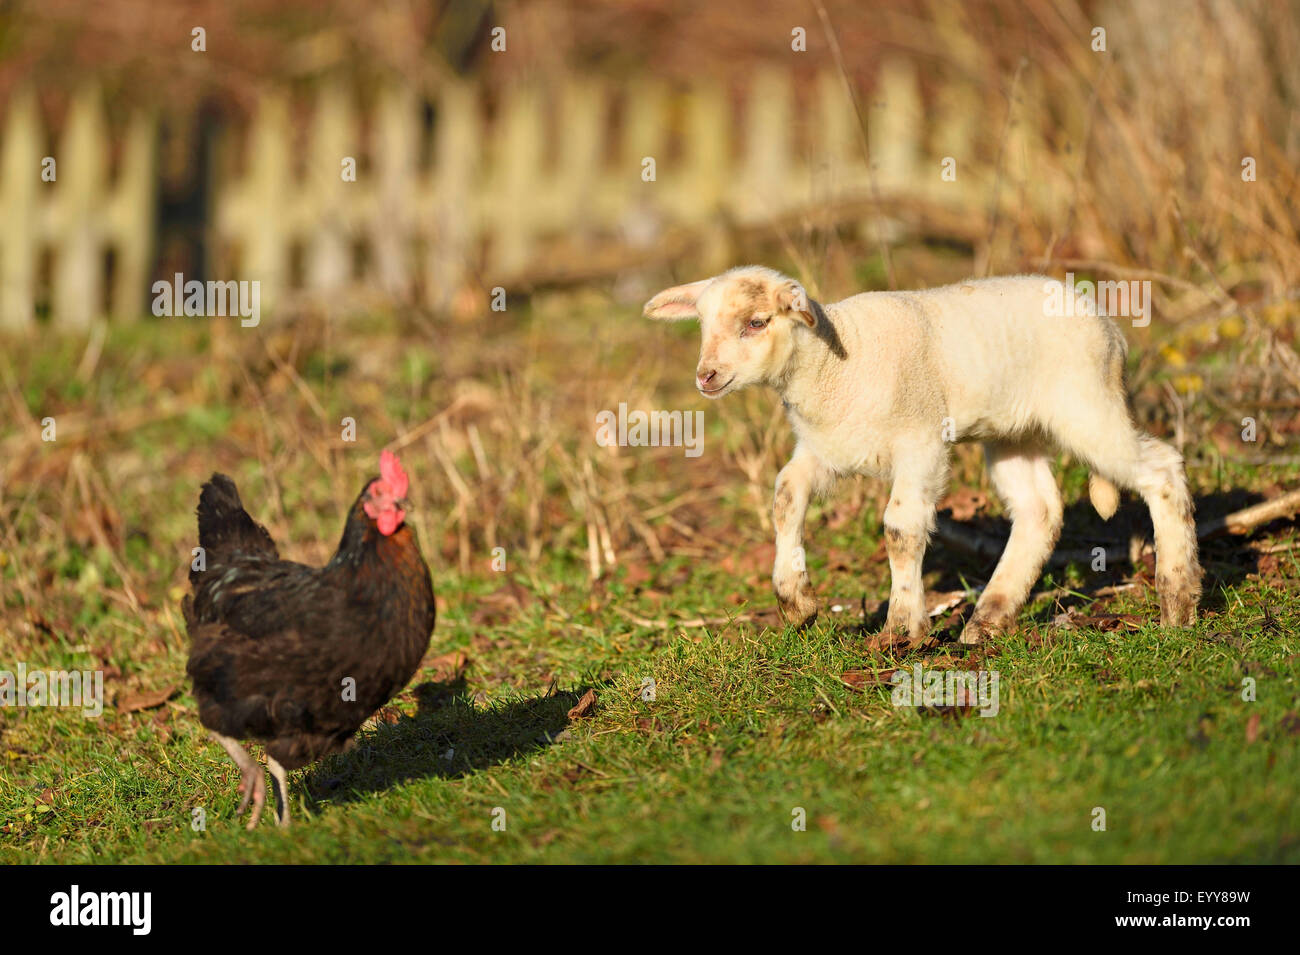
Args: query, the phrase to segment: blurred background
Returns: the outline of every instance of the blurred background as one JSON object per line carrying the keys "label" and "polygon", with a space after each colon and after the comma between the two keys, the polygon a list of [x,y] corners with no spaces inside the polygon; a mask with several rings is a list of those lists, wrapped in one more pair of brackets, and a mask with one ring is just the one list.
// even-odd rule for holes
{"label": "blurred background", "polygon": [[[339,3],[300,2],[86,3],[32,0],[0,9],[0,325],[22,329],[44,321],[78,327],[105,316],[131,321],[149,311],[151,282],[170,277],[259,280],[266,310],[308,303],[337,312],[389,303],[467,319],[485,310],[490,292],[591,285],[634,303],[672,266],[692,278],[752,259],[781,260],[824,294],[1027,269],[1122,275],[1156,273],[1160,313],[1172,321],[1214,305],[1273,303],[1296,286],[1298,272],[1296,171],[1300,150],[1300,17],[1290,0],[1098,2],[1028,0],[754,3],[578,0]],[[57,160],[56,181],[41,180],[44,156]]]}
{"label": "blurred background", "polygon": [[[1140,423],[1182,447],[1201,493],[1270,492],[1300,465],[1300,361],[1294,347],[1300,279],[1300,14],[1289,0],[1060,0],[723,2],[572,0],[344,3],[252,0],[171,3],[31,1],[0,6],[0,532],[17,623],[71,581],[70,607],[137,611],[164,592],[179,600],[198,483],[218,467],[252,485],[253,510],[305,560],[329,557],[337,518],[385,445],[407,454],[430,544],[460,574],[484,570],[495,547],[526,555],[529,574],[546,555],[594,585],[627,561],[700,560],[754,547],[755,594],[763,594],[771,483],[791,444],[777,404],[761,391],[707,406],[706,454],[686,461],[676,448],[599,448],[593,439],[595,414],[610,408],[705,408],[691,383],[699,332],[641,321],[640,306],[657,289],[753,261],[790,271],[824,301],[869,289],[924,287],[981,275],[1030,271],[1151,282],[1152,323],[1131,328],[1130,382]],[[246,329],[234,318],[155,318],[151,284],[184,279],[259,282],[262,323]],[[954,477],[987,492],[977,448],[960,448]],[[884,499],[881,485],[851,481],[844,515]]]}

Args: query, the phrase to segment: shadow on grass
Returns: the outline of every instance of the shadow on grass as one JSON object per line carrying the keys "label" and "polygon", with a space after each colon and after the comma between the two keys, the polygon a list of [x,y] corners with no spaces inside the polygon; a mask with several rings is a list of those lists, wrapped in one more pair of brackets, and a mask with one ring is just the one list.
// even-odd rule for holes
{"label": "shadow on grass", "polygon": [[414,717],[402,716],[392,723],[381,723],[365,730],[350,750],[326,759],[308,774],[303,787],[314,803],[345,803],[410,780],[433,777],[456,778],[503,762],[513,757],[550,746],[569,723],[568,713],[589,687],[585,687],[496,704],[486,708],[476,707],[462,677],[447,683],[426,682],[415,687],[419,710]]}
{"label": "shadow on grass", "polygon": [[[1202,610],[1222,610],[1225,602],[1223,590],[1240,585],[1250,574],[1259,572],[1260,553],[1247,545],[1253,537],[1267,532],[1269,525],[1261,525],[1248,535],[1221,535],[1200,541],[1201,562],[1204,568]],[[1151,542],[1153,534],[1149,513],[1142,501],[1129,498],[1110,522],[1103,522],[1086,500],[1075,502],[1066,509],[1061,547],[1086,548],[1102,544],[1113,546],[1135,536]],[[938,551],[943,564],[943,575],[934,590],[959,589],[962,585],[962,572],[984,582],[992,575],[997,560],[975,558],[951,547]],[[1198,496],[1195,500],[1195,520],[1200,524],[1261,502],[1265,496],[1253,491],[1235,489]],[[1078,589],[1083,594],[1137,579],[1153,587],[1153,567],[1134,567],[1125,559],[1102,572],[1093,572],[1083,565],[1085,584]],[[1047,608],[1058,612],[1092,602],[1090,598],[1067,596]],[[1005,543],[1010,526],[1003,520],[989,522],[996,527],[990,534]],[[1064,574],[1060,567],[1052,571],[1058,579]]]}
{"label": "shadow on grass", "polygon": [[[1260,552],[1248,546],[1253,537],[1268,533],[1269,525],[1262,525],[1247,535],[1221,535],[1200,541],[1200,557],[1204,570],[1201,611],[1222,612],[1226,603],[1225,593],[1260,571]],[[1066,507],[1062,547],[1112,546],[1135,535],[1147,541],[1154,539],[1149,513],[1142,501],[1129,499],[1109,522],[1103,522],[1085,499]],[[1032,611],[1020,617],[1022,627],[1029,620],[1043,625],[1072,608],[1085,609],[1106,598],[1095,595],[1100,590],[1131,582],[1151,589],[1154,602],[1153,566],[1133,567],[1126,559],[1099,573],[1084,567],[1085,582],[1076,588],[1077,594],[1064,594],[1051,601],[1039,601]],[[942,592],[984,585],[992,575],[998,558],[981,557],[935,539],[925,555],[926,571],[939,570],[938,578],[926,589]],[[1238,489],[1196,497],[1195,516],[1198,525],[1264,501],[1265,497],[1257,492]],[[861,619],[836,625],[834,630],[847,640],[868,640],[881,632],[888,614],[888,600]],[[939,649],[950,649],[974,608],[968,603],[932,622]],[[1009,534],[1009,523],[1003,518],[977,518],[975,528],[997,542],[999,556]],[[1048,571],[1058,581],[1064,578],[1063,567]],[[1039,593],[1044,585],[1041,577],[1034,590]],[[1273,523],[1274,529],[1288,522],[1281,520]]]}

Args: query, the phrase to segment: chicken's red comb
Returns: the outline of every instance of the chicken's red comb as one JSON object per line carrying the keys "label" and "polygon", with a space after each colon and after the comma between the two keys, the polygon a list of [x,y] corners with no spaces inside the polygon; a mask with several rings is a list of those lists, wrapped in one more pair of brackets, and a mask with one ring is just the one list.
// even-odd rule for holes
{"label": "chicken's red comb", "polygon": [[393,497],[400,500],[406,496],[409,484],[408,478],[400,462],[395,454],[387,449],[381,452],[380,465],[381,478],[387,486]]}

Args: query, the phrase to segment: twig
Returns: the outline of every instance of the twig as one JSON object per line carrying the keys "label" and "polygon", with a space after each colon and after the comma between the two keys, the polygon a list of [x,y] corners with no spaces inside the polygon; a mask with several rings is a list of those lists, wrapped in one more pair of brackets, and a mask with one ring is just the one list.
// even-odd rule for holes
{"label": "twig", "polygon": [[1240,534],[1248,532],[1254,528],[1280,518],[1293,515],[1300,509],[1300,488],[1275,498],[1209,521],[1198,524],[1197,529],[1198,538],[1204,538],[1224,533]]}

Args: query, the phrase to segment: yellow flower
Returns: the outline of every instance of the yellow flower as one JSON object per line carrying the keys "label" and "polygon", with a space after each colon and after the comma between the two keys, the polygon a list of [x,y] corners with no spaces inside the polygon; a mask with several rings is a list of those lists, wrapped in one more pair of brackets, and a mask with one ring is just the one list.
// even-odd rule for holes
{"label": "yellow flower", "polygon": [[1238,338],[1245,332],[1245,324],[1240,315],[1232,315],[1220,322],[1218,330],[1221,337],[1228,339],[1233,339]]}

